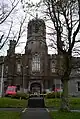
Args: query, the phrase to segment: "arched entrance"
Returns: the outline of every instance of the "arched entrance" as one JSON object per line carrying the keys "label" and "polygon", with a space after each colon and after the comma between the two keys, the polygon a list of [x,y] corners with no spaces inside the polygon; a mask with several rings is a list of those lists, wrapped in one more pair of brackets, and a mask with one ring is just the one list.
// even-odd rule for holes
{"label": "arched entrance", "polygon": [[32,83],[30,87],[30,91],[33,93],[41,93],[41,84],[36,82],[34,83]]}
{"label": "arched entrance", "polygon": [[32,93],[41,93],[43,88],[42,82],[36,81],[31,81],[29,84],[29,91]]}

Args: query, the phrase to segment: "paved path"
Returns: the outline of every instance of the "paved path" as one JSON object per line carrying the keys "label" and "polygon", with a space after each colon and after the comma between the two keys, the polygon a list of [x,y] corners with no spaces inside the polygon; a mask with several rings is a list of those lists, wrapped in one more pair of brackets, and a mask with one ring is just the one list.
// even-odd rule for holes
{"label": "paved path", "polygon": [[22,112],[22,110],[25,108],[0,108],[0,111],[11,111]]}
{"label": "paved path", "polygon": [[44,108],[25,108],[23,111],[21,119],[51,119],[50,114],[49,116],[48,110],[47,110]]}
{"label": "paved path", "polygon": [[[22,113],[22,112],[24,112],[30,108],[25,108],[25,109],[24,108],[0,108],[0,111],[17,111]],[[59,111],[57,109],[54,109],[54,108],[49,108],[47,107],[47,108],[42,108],[42,109],[47,110],[47,112],[50,112],[50,111]],[[74,110],[69,110],[73,112],[80,112],[80,110],[74,109]],[[36,107],[35,109],[37,109]],[[34,108],[31,108],[34,109]],[[41,108],[40,108],[41,109]]]}

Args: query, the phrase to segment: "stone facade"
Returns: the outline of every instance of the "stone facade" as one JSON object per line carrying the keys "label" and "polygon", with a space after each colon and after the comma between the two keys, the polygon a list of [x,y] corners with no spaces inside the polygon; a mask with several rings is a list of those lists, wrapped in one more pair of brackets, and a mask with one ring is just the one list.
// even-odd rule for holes
{"label": "stone facade", "polygon": [[[54,88],[54,84],[56,88],[62,88],[62,85],[59,76],[58,76],[56,71],[57,55],[53,54],[54,55],[49,55],[48,52],[48,48],[46,42],[46,29],[45,22],[41,19],[36,18],[29,21],[28,25],[27,34],[27,40],[25,48],[25,53],[23,54],[15,54],[15,47],[16,41],[12,41],[11,39],[9,49],[7,52],[7,56],[3,57],[0,57],[0,62],[3,62],[3,58],[4,60],[4,78],[3,76],[4,82],[4,88],[5,90],[8,85],[15,85],[19,88],[17,89],[21,91],[28,92],[26,91],[36,92],[36,91],[41,93],[42,92],[45,90],[52,88]],[[75,82],[72,79],[69,83],[70,88],[72,83],[71,81]],[[0,65],[0,72],[2,73],[1,68],[2,65]],[[78,82],[79,80],[79,75],[78,77]],[[69,88],[71,90],[73,89],[71,88],[71,89]],[[1,73],[0,76],[1,78]],[[76,81],[76,76],[75,79]]]}

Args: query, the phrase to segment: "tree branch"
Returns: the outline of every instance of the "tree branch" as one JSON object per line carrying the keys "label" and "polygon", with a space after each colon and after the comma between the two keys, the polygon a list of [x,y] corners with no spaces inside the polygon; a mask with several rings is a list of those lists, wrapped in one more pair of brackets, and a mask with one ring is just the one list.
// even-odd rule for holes
{"label": "tree branch", "polygon": [[2,49],[9,37],[12,27],[13,22],[11,22],[11,25],[7,36],[5,40],[1,46],[0,47],[0,51]]}
{"label": "tree branch", "polygon": [[79,17],[79,22],[78,26],[74,32],[73,34],[73,38],[71,46],[69,50],[69,52],[71,52],[73,47],[74,47],[75,41],[75,39],[80,29],[80,0],[78,0],[78,4],[79,12],[78,11]]}
{"label": "tree branch", "polygon": [[15,8],[18,4],[19,2],[19,0],[16,4],[16,6],[15,4],[11,10],[0,23],[1,24],[6,20]]}

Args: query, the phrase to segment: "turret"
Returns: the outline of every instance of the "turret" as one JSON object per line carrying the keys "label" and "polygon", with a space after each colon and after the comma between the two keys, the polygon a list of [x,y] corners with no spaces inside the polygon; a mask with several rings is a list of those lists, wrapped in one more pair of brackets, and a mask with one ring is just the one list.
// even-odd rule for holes
{"label": "turret", "polygon": [[32,19],[28,24],[28,31],[27,38],[29,42],[30,38],[31,37],[44,37],[42,38],[46,40],[46,31],[45,22],[41,19],[35,18],[37,19]]}
{"label": "turret", "polygon": [[14,40],[10,40],[9,49],[7,52],[7,55],[11,55],[15,54],[15,49],[16,41]]}
{"label": "turret", "polygon": [[46,28],[44,20],[40,19],[37,17],[36,18],[31,20],[31,22],[30,20],[28,24],[27,37],[27,41],[25,49],[25,53],[30,52],[28,53],[32,52],[36,52],[37,49],[38,53],[41,49],[41,51],[45,49],[45,51],[47,51],[46,48],[47,48],[46,41]]}

